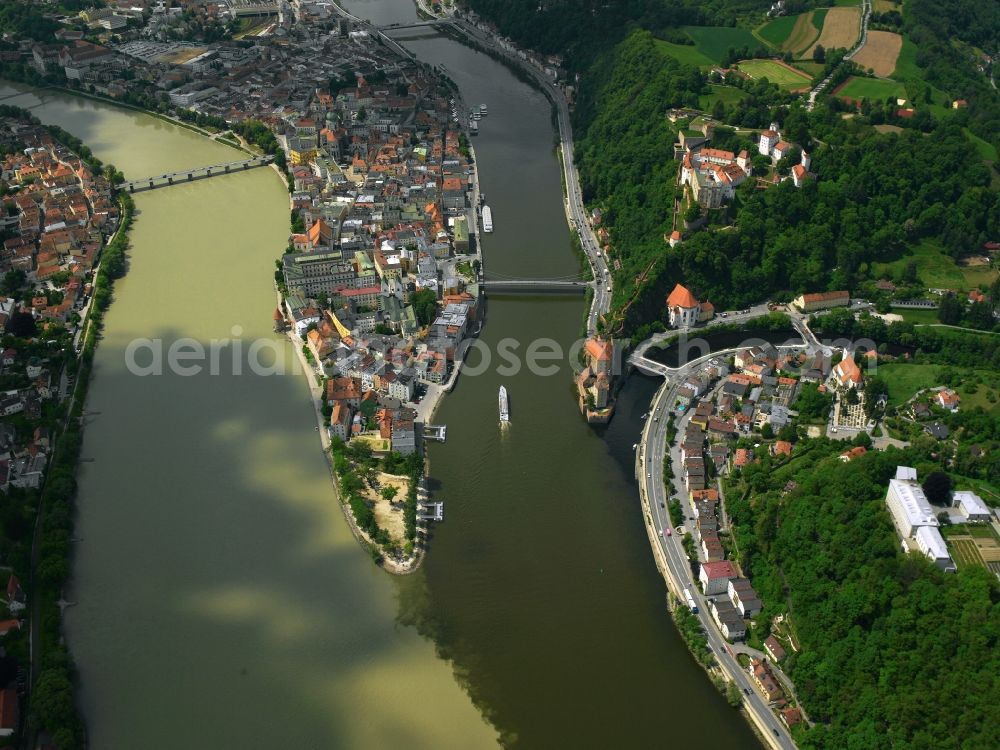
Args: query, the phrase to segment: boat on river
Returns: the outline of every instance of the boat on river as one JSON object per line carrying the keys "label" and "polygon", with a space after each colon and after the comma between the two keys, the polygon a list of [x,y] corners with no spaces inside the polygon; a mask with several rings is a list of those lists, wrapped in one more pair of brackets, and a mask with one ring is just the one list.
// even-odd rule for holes
{"label": "boat on river", "polygon": [[481,116],[487,116],[488,113],[486,104],[481,104],[479,108],[479,109]]}
{"label": "boat on river", "polygon": [[469,124],[470,130],[471,135],[478,135],[479,130],[478,123],[474,120],[470,120]]}
{"label": "boat on river", "polygon": [[490,234],[493,230],[492,212],[489,206],[484,204],[482,210],[483,231]]}
{"label": "boat on river", "polygon": [[500,385],[499,392],[499,414],[501,423],[509,423],[509,406],[508,395],[505,387]]}

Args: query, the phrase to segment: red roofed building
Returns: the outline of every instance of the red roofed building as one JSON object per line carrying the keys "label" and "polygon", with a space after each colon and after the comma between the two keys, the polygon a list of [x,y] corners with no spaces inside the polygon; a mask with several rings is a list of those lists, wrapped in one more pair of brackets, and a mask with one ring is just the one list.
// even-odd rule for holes
{"label": "red roofed building", "polygon": [[792,167],[791,171],[793,183],[796,187],[801,187],[808,178],[809,174],[807,169],[802,164],[797,164]]}
{"label": "red roofed building", "polygon": [[707,302],[702,305],[686,287],[678,283],[668,297],[666,303],[668,310],[670,327],[690,327],[702,321],[710,319],[714,314],[714,306]]}
{"label": "red roofed building", "polygon": [[739,578],[739,572],[731,561],[724,560],[702,563],[699,574],[699,581],[706,596],[726,592],[729,579]]}
{"label": "red roofed building", "polygon": [[787,456],[792,454],[792,445],[789,441],[779,440],[772,445],[772,454],[776,456],[781,455]]}
{"label": "red roofed building", "polygon": [[950,389],[944,389],[936,393],[935,400],[940,406],[953,412],[958,412],[961,399],[959,395],[954,391]]}
{"label": "red roofed building", "polygon": [[801,311],[806,312],[842,306],[849,306],[850,302],[850,295],[848,291],[836,291],[830,292],[803,294],[793,300],[793,304],[797,306]]}
{"label": "red roofed building", "polygon": [[860,369],[856,363],[852,355],[847,354],[842,361],[834,367],[833,374],[840,386],[846,388],[857,388],[863,384],[863,377]]}
{"label": "red roofed building", "polygon": [[865,454],[868,450],[863,446],[857,446],[840,454],[839,459],[843,462],[848,462]]}
{"label": "red roofed building", "polygon": [[596,338],[591,338],[586,341],[585,346],[590,368],[595,375],[610,372],[614,349],[612,342]]}

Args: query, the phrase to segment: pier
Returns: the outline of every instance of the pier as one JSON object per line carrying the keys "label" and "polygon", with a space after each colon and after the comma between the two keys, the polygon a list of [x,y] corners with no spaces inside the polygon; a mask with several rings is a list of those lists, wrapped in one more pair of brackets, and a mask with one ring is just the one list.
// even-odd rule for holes
{"label": "pier", "polygon": [[443,443],[446,439],[446,425],[437,425],[425,424],[423,430],[423,436],[425,439]]}
{"label": "pier", "polygon": [[444,521],[443,502],[439,501],[435,502],[425,501],[419,501],[418,506],[417,519],[429,521]]}
{"label": "pier", "polygon": [[275,158],[271,155],[262,155],[241,161],[212,165],[138,179],[128,179],[116,185],[116,189],[125,189],[132,193],[166,187],[177,184],[229,174],[267,165]]}

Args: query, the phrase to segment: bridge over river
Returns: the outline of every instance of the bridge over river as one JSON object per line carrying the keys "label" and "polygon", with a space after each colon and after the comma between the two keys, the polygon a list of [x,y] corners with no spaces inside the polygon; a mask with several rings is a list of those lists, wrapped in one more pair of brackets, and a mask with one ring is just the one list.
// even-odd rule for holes
{"label": "bridge over river", "polygon": [[593,288],[594,281],[576,275],[551,278],[519,278],[483,269],[478,281],[479,287],[486,292],[531,294],[542,293],[585,294],[588,288]]}
{"label": "bridge over river", "polygon": [[270,164],[275,158],[271,155],[263,155],[236,162],[224,163],[157,175],[139,179],[127,179],[117,185],[117,189],[125,189],[132,193],[166,187],[176,184],[189,182],[242,171]]}
{"label": "bridge over river", "polygon": [[406,29],[411,29],[429,27],[434,27],[455,25],[454,19],[433,19],[435,20],[418,21],[410,23],[396,23],[375,27],[381,32],[387,32]]}

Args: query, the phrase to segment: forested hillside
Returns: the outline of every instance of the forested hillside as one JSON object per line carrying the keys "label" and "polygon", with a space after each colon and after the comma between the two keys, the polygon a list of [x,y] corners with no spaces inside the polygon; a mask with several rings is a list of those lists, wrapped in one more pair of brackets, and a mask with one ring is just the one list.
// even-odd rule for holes
{"label": "forested hillside", "polygon": [[[634,27],[656,29],[688,23],[697,23],[702,16],[697,4],[689,0],[466,0],[467,6],[496,24],[500,31],[521,45],[543,53],[564,55],[571,69],[581,70],[603,50],[613,45]],[[751,4],[766,5],[766,0],[745,0]]]}
{"label": "forested hillside", "polygon": [[[871,262],[895,259],[909,243],[932,237],[956,255],[1000,234],[997,193],[990,189],[990,172],[979,160],[969,158],[969,144],[957,123],[945,123],[927,136],[912,131],[885,135],[852,124],[823,108],[809,116],[800,108],[773,107],[771,115],[813,154],[813,169],[821,178],[797,190],[788,181],[765,191],[755,190],[752,179],[740,188],[734,212],[735,228],[697,233],[673,250],[667,247],[663,236],[671,231],[671,209],[677,165],[671,149],[676,136],[665,117],[666,109],[696,103],[705,76],[660,51],[652,34],[636,30],[595,64],[578,106],[577,160],[587,200],[603,207],[614,250],[623,267],[616,275],[615,302],[618,307],[638,293],[624,320],[626,332],[663,315],[663,297],[678,280],[719,306],[742,306],[778,293],[851,287],[864,277]],[[748,138],[725,147],[755,149]],[[822,140],[812,149],[810,139]]]}
{"label": "forested hillside", "polygon": [[956,44],[958,40],[995,56],[1000,52],[1000,3],[977,0],[907,0],[904,13],[905,29],[909,37],[918,47],[916,62],[929,82],[959,98],[969,101],[969,111],[962,115],[968,119],[970,130],[1000,149],[1000,97],[976,66],[983,62],[976,51]]}
{"label": "forested hillside", "polygon": [[798,455],[784,468],[774,470],[769,461],[744,468],[741,492],[730,491],[729,511],[736,529],[735,546],[765,604],[764,616],[790,612],[800,651],[786,663],[802,702],[817,726],[798,735],[802,748],[961,748],[970,750],[1000,747],[1000,723],[997,719],[998,676],[1000,672],[1000,593],[995,576],[979,566],[946,575],[921,557],[901,555],[884,501],[888,481],[898,464],[940,469],[928,450],[873,452],[844,465],[836,457],[844,447],[821,439],[796,448]]}

